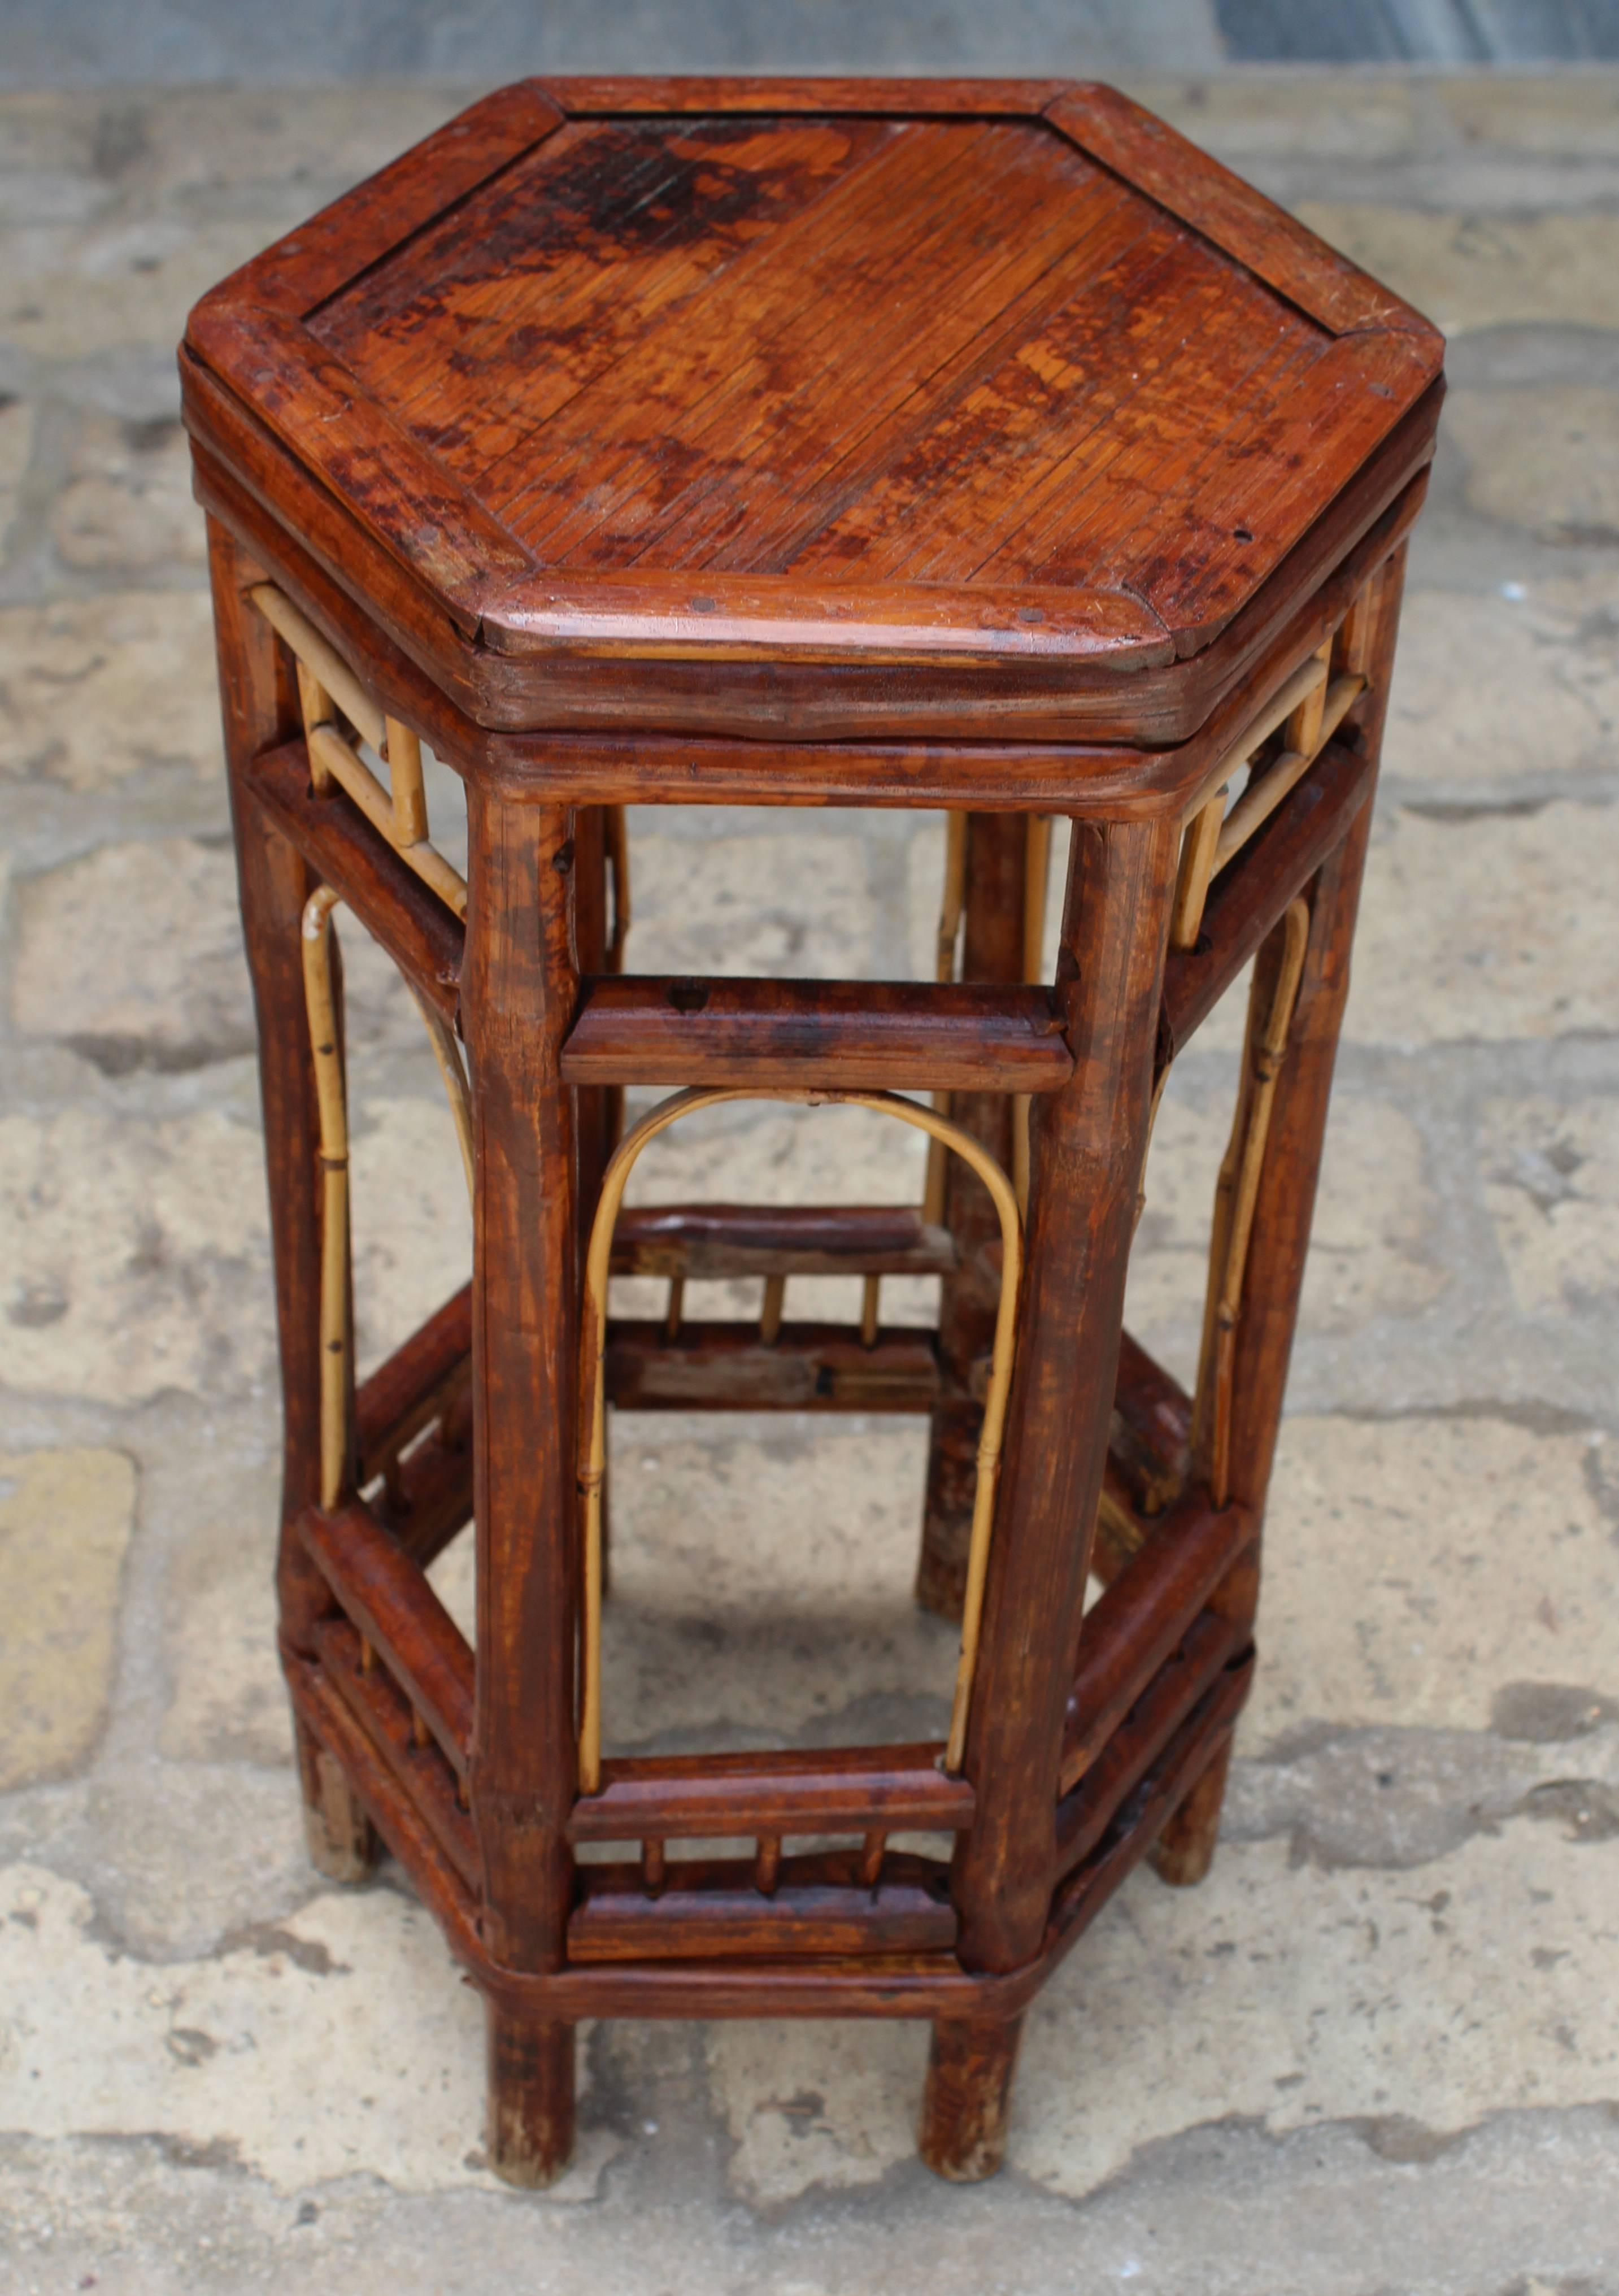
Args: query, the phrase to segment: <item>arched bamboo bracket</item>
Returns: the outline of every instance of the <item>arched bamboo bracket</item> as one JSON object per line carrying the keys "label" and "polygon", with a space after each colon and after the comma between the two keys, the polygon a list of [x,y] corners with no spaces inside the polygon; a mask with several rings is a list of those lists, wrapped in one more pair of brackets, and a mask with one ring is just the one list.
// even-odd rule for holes
{"label": "arched bamboo bracket", "polygon": [[1307,951],[1311,917],[1307,902],[1301,897],[1292,901],[1280,922],[1281,953],[1267,1004],[1250,1004],[1243,1072],[1231,1138],[1217,1185],[1202,1349],[1194,1417],[1193,1447],[1217,1507],[1230,1498],[1230,1438],[1236,1334],[1277,1080],[1283,1064]]}
{"label": "arched bamboo bracket", "polygon": [[963,1758],[978,1643],[1006,1411],[1012,1372],[1022,1253],[1022,1223],[1013,1185],[999,1163],[971,1136],[931,1109],[892,1093],[697,1087],[674,1095],[653,1109],[624,1137],[606,1168],[590,1236],[583,1284],[580,1348],[581,1464],[578,1480],[584,1508],[584,1586],[578,1767],[580,1794],[592,1795],[600,1790],[601,1754],[601,1496],[606,1458],[605,1364],[609,1265],[613,1233],[630,1173],[646,1144],[674,1123],[704,1108],[748,1100],[860,1106],[905,1122],[964,1159],[984,1182],[995,1204],[1002,1229],[1002,1268],[991,1364],[979,1444],[960,1652],[944,1769],[957,1774]]}
{"label": "arched bamboo bracket", "polygon": [[331,918],[339,896],[324,884],[309,896],[301,916],[301,940],[306,1001],[316,1089],[321,1184],[321,1276],[319,1307],[321,1504],[329,1510],[340,1501],[348,1470],[351,1367],[348,1214],[348,1136],[344,1076],[332,977]]}
{"label": "arched bamboo bracket", "polygon": [[[350,1465],[350,1398],[353,1386],[349,1234],[349,1145],[344,1070],[331,961],[331,920],[341,898],[333,888],[323,884],[307,898],[301,919],[301,947],[307,1015],[315,1077],[321,1177],[320,1391],[321,1505],[331,1510],[343,1496]],[[444,1080],[457,1135],[470,1203],[473,1196],[472,1139],[469,1090],[458,1046],[446,1023],[413,994]]]}
{"label": "arched bamboo bracket", "polygon": [[[958,949],[965,912],[969,817],[964,811],[950,811],[945,816],[946,848],[940,915],[936,937],[935,977],[939,983],[949,983],[956,978]],[[928,1152],[922,1215],[924,1221],[936,1226],[944,1218],[945,1151],[937,1137],[930,1137]],[[933,1094],[932,1107],[942,1117],[949,1117],[950,1095],[945,1090]]]}

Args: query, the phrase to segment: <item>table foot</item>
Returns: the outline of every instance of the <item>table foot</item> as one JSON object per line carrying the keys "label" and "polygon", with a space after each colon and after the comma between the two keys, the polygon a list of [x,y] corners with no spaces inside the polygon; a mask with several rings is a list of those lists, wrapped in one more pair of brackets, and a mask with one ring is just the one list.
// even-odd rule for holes
{"label": "table foot", "polygon": [[1023,2023],[1022,2015],[996,2021],[939,2020],[935,2023],[924,2098],[920,2148],[921,2158],[935,2173],[950,2181],[969,2182],[985,2179],[1000,2169],[1004,2153],[1010,2095]]}
{"label": "table foot", "polygon": [[320,1744],[301,1723],[296,1723],[300,1786],[303,1797],[307,1847],[312,1864],[325,1879],[348,1885],[368,1880],[375,1866],[379,1844],[373,1829],[339,1764]]}
{"label": "table foot", "polygon": [[487,2005],[487,2145],[492,2170],[505,2183],[531,2189],[554,2183],[569,2165],[574,2147],[576,2080],[574,2027],[569,2023],[511,2012],[492,2002]]}
{"label": "table foot", "polygon": [[1223,1798],[1231,1754],[1231,1742],[1229,1738],[1171,1817],[1149,1856],[1160,1880],[1173,1887],[1190,1887],[1202,1882],[1211,1868],[1216,1849]]}

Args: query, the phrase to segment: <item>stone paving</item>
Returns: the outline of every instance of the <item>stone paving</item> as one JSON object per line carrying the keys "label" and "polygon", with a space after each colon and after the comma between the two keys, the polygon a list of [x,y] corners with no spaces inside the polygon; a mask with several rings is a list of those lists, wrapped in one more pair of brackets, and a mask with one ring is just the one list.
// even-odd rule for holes
{"label": "stone paving", "polygon": [[[1141,92],[1428,309],[1451,333],[1452,397],[1413,578],[1322,1201],[1274,1497],[1262,1662],[1214,1874],[1196,1895],[1133,1878],[1033,2013],[1003,2177],[947,2191],[912,2157],[925,2033],[886,2026],[601,2027],[585,2036],[578,2163],[550,2195],[507,2194],[482,2163],[479,2011],[397,1871],[355,1894],[322,1886],[305,1863],[270,1633],[276,1399],[250,1013],[236,938],[197,515],[190,505],[171,351],[190,300],[216,277],[454,108],[433,87],[0,97],[0,754],[6,856],[0,1123],[0,2290],[447,2289],[1048,2292],[1599,2296],[1619,2290],[1619,1475],[1614,1378],[1619,1290],[1619,78],[1525,82],[1235,78]],[[936,1725],[949,1685],[952,1636],[910,1605],[921,1440],[904,1425],[639,1420],[617,1429],[609,1719],[624,1744],[815,1742]],[[943,840],[936,822],[737,814],[634,822],[640,967],[925,972]],[[461,1278],[469,1246],[462,1187],[430,1060],[385,965],[349,932],[361,1347],[372,1359]],[[1184,1372],[1195,1345],[1207,1200],[1229,1109],[1234,1027],[1223,1014],[1178,1067],[1151,1164],[1131,1308],[1141,1335]],[[911,1194],[917,1177],[857,1112],[731,1111],[648,1159],[648,1193]],[[438,1567],[450,1601],[470,1596],[459,1549]]]}

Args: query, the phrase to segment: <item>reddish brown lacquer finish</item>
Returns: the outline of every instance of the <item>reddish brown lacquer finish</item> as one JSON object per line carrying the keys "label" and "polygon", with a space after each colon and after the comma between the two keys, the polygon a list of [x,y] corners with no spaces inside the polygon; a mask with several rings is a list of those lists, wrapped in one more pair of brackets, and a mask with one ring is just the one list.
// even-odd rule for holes
{"label": "reddish brown lacquer finish", "polygon": [[[983,2176],[1000,2161],[1022,2014],[1043,1977],[1142,1857],[1182,1885],[1206,1870],[1252,1655],[1261,1525],[1305,1250],[1410,527],[1420,507],[1442,389],[1440,338],[1415,312],[1165,127],[1112,91],[1063,81],[527,81],[487,99],[223,283],[193,312],[180,359],[199,496],[209,512],[221,681],[263,1073],[287,1425],[279,1595],[313,1855],[337,1878],[364,1872],[379,1833],[405,1866],[488,2002],[491,2158],[515,2182],[551,2179],[572,2146],[574,2026],[594,2015],[876,2014],[933,2021],[921,2152],[944,2176]],[[622,1751],[594,1777],[581,1653],[593,1633],[579,1493],[592,1474],[578,1382],[584,1254],[630,1086],[797,1095],[928,1093],[1024,1197],[1015,1352],[960,1765],[934,1744],[716,1756]],[[623,1216],[610,1265],[669,1283],[666,1316],[608,1323],[602,1377],[614,1407],[913,1412],[931,1425],[919,1594],[949,1614],[968,1585],[1004,1237],[985,1182],[950,1161],[922,1207],[685,1205]],[[942,807],[959,817],[934,981],[681,980],[634,973],[626,803]],[[474,1201],[474,1279],[357,1390],[352,1375],[339,970],[325,921],[334,901],[380,940],[421,1004],[457,1107]],[[1253,958],[1247,1052],[1213,1221],[1209,1307],[1195,1397],[1121,1333],[1122,1292],[1162,1071]],[[413,759],[426,741],[466,784],[466,879],[435,848]],[[478,1542],[477,1650],[437,1603],[424,1565],[470,1521]],[[783,1305],[795,1276],[845,1272],[864,1286],[858,1324],[805,1324]],[[715,1275],[761,1283],[757,1324],[686,1318],[683,1283]],[[1046,829],[1073,820],[1054,975],[1040,974]],[[943,1278],[936,1332],[881,1322],[885,1275]],[[684,1858],[680,1843],[719,1835],[735,1854]],[[1080,1623],[1089,1570],[1108,1583]]]}

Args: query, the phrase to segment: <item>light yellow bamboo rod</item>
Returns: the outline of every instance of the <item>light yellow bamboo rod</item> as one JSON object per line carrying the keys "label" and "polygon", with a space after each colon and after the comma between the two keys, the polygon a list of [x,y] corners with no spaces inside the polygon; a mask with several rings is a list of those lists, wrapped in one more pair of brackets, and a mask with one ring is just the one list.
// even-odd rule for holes
{"label": "light yellow bamboo rod", "polygon": [[1223,817],[1226,784],[1222,783],[1192,817],[1183,835],[1169,935],[1170,947],[1182,952],[1195,947],[1198,937]]}
{"label": "light yellow bamboo rod", "polygon": [[401,849],[397,844],[393,804],[388,791],[348,743],[328,726],[317,726],[307,739],[312,762],[327,769],[400,857],[460,918],[465,915],[468,897],[465,879],[427,841]]}
{"label": "light yellow bamboo rod", "polygon": [[969,817],[965,812],[953,811],[946,815],[946,851],[940,915],[936,938],[936,980],[945,983],[955,978],[957,945],[964,910]]}
{"label": "light yellow bamboo rod", "polygon": [[1214,1386],[1209,1421],[1208,1469],[1211,1496],[1219,1506],[1229,1499],[1230,1423],[1236,1332],[1277,1079],[1282,1065],[1308,945],[1311,912],[1302,898],[1291,903],[1283,918],[1284,947],[1265,1019],[1251,1051],[1249,1095],[1228,1217],[1229,1225],[1214,1317]]}
{"label": "light yellow bamboo rod", "polygon": [[1230,782],[1275,729],[1296,712],[1322,685],[1326,674],[1322,659],[1312,653],[1289,677],[1225,751],[1213,777],[1202,785],[1207,793],[1197,805],[1182,840],[1169,935],[1170,947],[1182,952],[1194,947],[1199,934],[1210,882],[1221,865],[1219,857],[1226,823],[1225,802]]}
{"label": "light yellow bamboo rod", "polygon": [[1235,737],[1201,786],[1203,791],[1209,793],[1229,783],[1266,739],[1288,718],[1323,674],[1321,664],[1313,653],[1295,669],[1247,726]]}
{"label": "light yellow bamboo rod", "polygon": [[348,1472],[350,1365],[348,1238],[348,1144],[345,1090],[331,961],[331,917],[339,896],[323,885],[309,897],[302,914],[302,954],[306,1001],[315,1080],[322,1182],[320,1300],[319,1307],[321,1504],[330,1509],[340,1500]]}
{"label": "light yellow bamboo rod", "polygon": [[385,718],[386,741],[384,753],[388,768],[394,844],[402,850],[428,840],[429,832],[420,739],[409,726],[391,716]]}
{"label": "light yellow bamboo rod", "polygon": [[1285,751],[1258,779],[1251,783],[1222,824],[1216,846],[1212,874],[1218,874],[1303,776],[1366,686],[1366,679],[1357,675],[1337,679],[1325,697],[1315,748],[1309,751]]}
{"label": "light yellow bamboo rod", "polygon": [[1138,1226],[1145,1207],[1146,1198],[1145,1180],[1154,1129],[1170,1071],[1170,1064],[1166,1062],[1157,1076],[1150,1098],[1149,1119],[1142,1152],[1133,1225]]}
{"label": "light yellow bamboo rod", "polygon": [[272,584],[260,584],[248,593],[256,606],[373,749],[380,752],[386,743],[384,713],[340,657],[279,588]]}
{"label": "light yellow bamboo rod", "polygon": [[[969,817],[965,812],[951,811],[945,816],[946,848],[940,914],[936,938],[935,980],[942,984],[953,981],[956,977],[957,951],[965,905]],[[928,1146],[922,1216],[927,1223],[937,1226],[944,1219],[947,1154],[940,1141],[930,1139]],[[948,1118],[951,1103],[948,1090],[932,1095],[932,1107],[942,1116]]]}
{"label": "light yellow bamboo rod", "polygon": [[580,1792],[593,1795],[600,1787],[601,1727],[601,1494],[606,1462],[605,1361],[609,1275],[613,1232],[630,1173],[645,1146],[669,1126],[700,1109],[744,1101],[857,1105],[893,1118],[928,1135],[963,1157],[988,1188],[1000,1220],[1002,1242],[1002,1280],[979,1445],[959,1660],[944,1768],[959,1772],[964,1751],[1015,1344],[1017,1308],[1021,1274],[1022,1233],[1014,1191],[1005,1171],[969,1134],[920,1103],[888,1093],[696,1087],[673,1095],[650,1111],[620,1142],[604,1173],[589,1241],[582,1287],[580,1377],[581,1425],[579,1486],[585,1513],[578,1757]]}
{"label": "light yellow bamboo rod", "polygon": [[1321,676],[1285,723],[1282,736],[1282,748],[1313,757],[1325,739],[1321,721],[1330,670],[1333,640],[1329,637],[1316,652],[1314,658],[1321,665]]}
{"label": "light yellow bamboo rod", "polygon": [[[294,657],[299,698],[301,718],[307,741],[316,726],[331,723],[333,707],[330,696],[301,660]],[[331,783],[329,770],[320,764],[311,752],[310,762],[312,784],[317,793],[324,794]]]}
{"label": "light yellow bamboo rod", "polygon": [[1043,979],[1052,825],[1050,815],[1035,814],[1027,816],[1026,836],[1026,890],[1024,931],[1024,976],[1026,982],[1037,983]]}
{"label": "light yellow bamboo rod", "polygon": [[779,1339],[783,1319],[787,1278],[782,1275],[773,1275],[765,1279],[760,1329],[761,1340],[767,1345],[774,1345]]}
{"label": "light yellow bamboo rod", "polygon": [[623,969],[626,940],[632,920],[631,879],[626,810],[622,804],[605,807],[605,846],[612,882],[612,932],[607,954],[607,969],[616,973]]}
{"label": "light yellow bamboo rod", "polygon": [[446,1021],[412,990],[412,996],[422,1019],[445,1086],[456,1133],[470,1204],[475,1203],[475,1177],[472,1126],[468,1083],[458,1044]]}
{"label": "light yellow bamboo rod", "polygon": [[[1023,968],[1025,981],[1037,984],[1043,978],[1052,824],[1050,815],[1030,815],[1026,820]],[[1030,1175],[1030,1129],[1032,1119],[1032,1095],[1019,1094],[1013,1097],[1013,1181],[1021,1216],[1026,1218]]]}
{"label": "light yellow bamboo rod", "polygon": [[1380,568],[1359,591],[1338,632],[1336,650],[1337,668],[1344,674],[1370,674],[1371,652],[1384,571]]}

